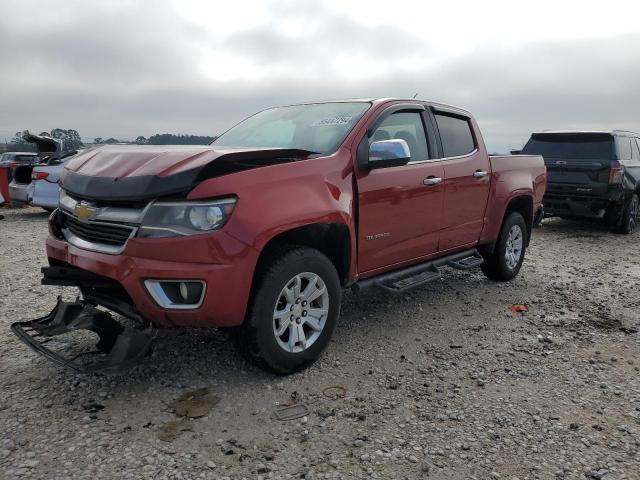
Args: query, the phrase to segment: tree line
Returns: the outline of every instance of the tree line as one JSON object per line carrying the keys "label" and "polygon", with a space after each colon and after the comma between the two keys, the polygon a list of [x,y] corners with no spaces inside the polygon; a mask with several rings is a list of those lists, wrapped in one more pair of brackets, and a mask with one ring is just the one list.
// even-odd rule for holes
{"label": "tree line", "polygon": [[[218,137],[212,136],[206,136],[183,134],[176,134],[164,133],[162,134],[155,134],[147,138],[143,136],[138,136],[134,141],[120,140],[112,137],[106,138],[100,137],[96,137],[93,142],[95,144],[117,144],[122,143],[144,145],[205,145],[210,143]],[[76,150],[85,146],[80,135],[76,129],[66,129],[56,128],[48,132],[42,132],[38,135],[56,139],[61,142],[63,151]],[[27,144],[25,138],[29,133],[28,129],[20,132],[16,132],[10,143],[17,146]]]}
{"label": "tree line", "polygon": [[93,140],[95,144],[135,143],[133,144],[143,145],[147,144],[152,145],[205,145],[210,143],[218,137],[212,136],[203,136],[184,134],[173,134],[166,133],[162,134],[155,134],[149,137],[139,136],[133,141],[125,141],[112,138],[105,139],[101,137],[97,137]]}

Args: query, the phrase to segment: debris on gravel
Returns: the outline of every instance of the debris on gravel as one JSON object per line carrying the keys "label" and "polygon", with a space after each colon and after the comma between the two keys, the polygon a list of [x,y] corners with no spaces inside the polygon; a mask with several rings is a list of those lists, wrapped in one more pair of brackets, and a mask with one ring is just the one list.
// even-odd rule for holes
{"label": "debris on gravel", "polygon": [[173,407],[175,414],[182,417],[197,418],[203,417],[208,414],[212,407],[218,404],[220,400],[217,396],[211,394],[207,388],[200,388],[195,390],[184,393],[174,402]]}
{"label": "debris on gravel", "polygon": [[[40,267],[45,266],[46,214],[36,209],[5,209],[0,240],[0,478],[149,479],[466,479],[576,479],[631,480],[640,478],[640,315],[640,264],[638,235],[618,236],[598,225],[552,220],[536,231],[520,275],[510,283],[491,283],[478,272],[449,271],[440,280],[399,297],[373,290],[356,295],[347,292],[336,335],[320,360],[306,371],[278,378],[247,363],[234,350],[225,332],[205,329],[160,331],[152,354],[137,369],[117,376],[82,376],[61,369],[30,351],[10,333],[9,323],[48,314],[58,296],[75,297],[74,289],[40,285]],[[303,405],[309,412],[293,421],[278,421],[273,412],[286,404]],[[346,395],[322,394],[327,386],[343,386]],[[513,312],[508,306],[526,304],[529,312]]]}

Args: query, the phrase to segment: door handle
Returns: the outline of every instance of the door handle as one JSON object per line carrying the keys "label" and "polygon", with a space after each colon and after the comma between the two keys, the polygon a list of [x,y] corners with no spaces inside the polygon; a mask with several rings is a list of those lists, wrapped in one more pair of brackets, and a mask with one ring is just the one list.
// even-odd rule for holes
{"label": "door handle", "polygon": [[488,172],[486,171],[481,170],[477,170],[473,173],[473,177],[478,178],[482,178],[488,175]]}
{"label": "door handle", "polygon": [[428,177],[423,180],[423,184],[426,185],[436,185],[441,183],[442,182],[442,178],[438,177]]}

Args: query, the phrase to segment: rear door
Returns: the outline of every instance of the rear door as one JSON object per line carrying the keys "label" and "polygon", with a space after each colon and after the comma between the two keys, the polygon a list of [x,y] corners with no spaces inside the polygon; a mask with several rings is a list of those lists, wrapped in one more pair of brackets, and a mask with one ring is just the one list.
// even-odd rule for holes
{"label": "rear door", "polygon": [[[554,194],[566,194],[593,196],[606,195],[608,187],[610,165],[616,154],[613,135],[606,133],[581,133],[542,133],[534,134],[522,150],[523,154],[543,155],[547,167],[548,177],[547,193]],[[629,158],[631,153],[629,139],[625,138],[626,144],[622,146]]]}
{"label": "rear door", "polygon": [[443,164],[437,157],[433,129],[426,130],[424,106],[416,106],[416,110],[406,109],[392,113],[383,120],[370,137],[362,140],[370,145],[373,141],[396,139],[406,140],[411,154],[411,160],[407,165],[376,169],[369,171],[358,170],[357,177],[359,213],[358,230],[358,268],[361,273],[420,259],[437,252],[443,200]]}
{"label": "rear door", "polygon": [[444,171],[444,201],[442,227],[439,243],[439,250],[445,250],[474,244],[478,241],[483,226],[491,179],[489,159],[484,148],[474,134],[474,130],[471,119],[463,115],[435,110],[434,116],[440,138],[443,158],[442,163]]}

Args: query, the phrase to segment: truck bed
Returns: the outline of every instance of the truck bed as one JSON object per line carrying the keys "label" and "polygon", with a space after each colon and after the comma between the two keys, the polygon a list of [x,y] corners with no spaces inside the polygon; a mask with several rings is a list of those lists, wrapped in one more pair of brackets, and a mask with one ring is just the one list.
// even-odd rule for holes
{"label": "truck bed", "polygon": [[543,173],[546,171],[543,157],[538,155],[490,155],[489,157],[492,168],[492,172],[504,172],[509,171],[535,169],[535,173]]}

